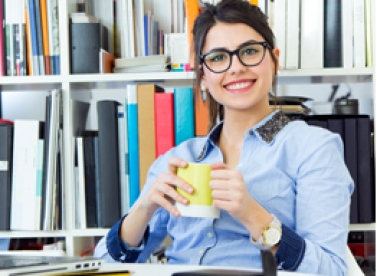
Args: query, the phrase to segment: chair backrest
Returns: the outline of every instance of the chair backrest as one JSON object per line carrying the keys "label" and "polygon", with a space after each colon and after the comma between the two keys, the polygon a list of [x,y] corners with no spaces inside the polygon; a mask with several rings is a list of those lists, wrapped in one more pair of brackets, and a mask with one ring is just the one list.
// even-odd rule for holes
{"label": "chair backrest", "polygon": [[348,271],[347,276],[365,276],[365,275],[359,266],[354,257],[348,246],[346,248],[346,262],[348,266]]}

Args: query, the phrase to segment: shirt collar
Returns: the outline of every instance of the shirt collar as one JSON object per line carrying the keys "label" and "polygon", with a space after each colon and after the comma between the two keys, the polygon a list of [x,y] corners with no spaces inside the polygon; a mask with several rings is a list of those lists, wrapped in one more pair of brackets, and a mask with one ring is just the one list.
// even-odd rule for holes
{"label": "shirt collar", "polygon": [[[258,138],[262,141],[267,144],[272,144],[276,136],[291,120],[281,111],[275,111],[270,114],[263,119],[257,124],[249,130],[249,133],[255,133]],[[221,121],[213,128],[207,136],[205,140],[204,144],[200,153],[195,160],[201,161],[213,147],[215,147],[219,139],[220,134],[223,126],[223,121]]]}

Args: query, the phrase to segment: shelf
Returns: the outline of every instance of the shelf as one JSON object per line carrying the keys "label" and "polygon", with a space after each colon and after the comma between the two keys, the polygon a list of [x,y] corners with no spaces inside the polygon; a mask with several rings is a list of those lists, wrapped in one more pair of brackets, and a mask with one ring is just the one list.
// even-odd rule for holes
{"label": "shelf", "polygon": [[[79,74],[64,76],[59,75],[57,76],[22,76],[0,77],[0,85],[6,85],[49,84],[59,84],[63,82],[76,83],[109,82],[146,81],[186,80],[192,80],[196,77],[194,72],[145,72],[143,73],[123,73],[101,74]],[[279,79],[295,77],[351,77],[370,77],[373,73],[373,68],[367,68],[357,69],[353,68],[349,69],[341,68],[331,68],[327,69],[308,69],[286,70],[282,70],[278,72]]]}
{"label": "shelf", "polygon": [[54,75],[54,76],[11,76],[0,77],[0,85],[15,85],[34,84],[60,84],[63,80],[62,76],[58,75]]}
{"label": "shelf", "polygon": [[64,230],[59,230],[57,231],[0,231],[0,238],[29,238],[48,237],[65,237],[69,235],[69,232]]}
{"label": "shelf", "polygon": [[74,83],[97,82],[114,82],[137,81],[153,81],[176,80],[189,80],[194,79],[195,75],[194,72],[150,72],[146,73],[126,73],[94,74],[72,75],[68,77],[69,82]]}
{"label": "shelf", "polygon": [[325,69],[303,69],[289,70],[285,69],[285,70],[278,71],[278,76],[281,77],[315,77],[338,76],[368,76],[373,74],[373,68],[327,68]]}
{"label": "shelf", "polygon": [[0,231],[0,238],[27,238],[50,237],[87,237],[100,236],[104,236],[108,233],[109,229],[100,228],[98,229],[94,229],[74,230],[70,230],[42,231]]}
{"label": "shelf", "polygon": [[350,231],[375,231],[376,229],[376,224],[374,223],[367,223],[363,224],[351,224],[349,228]]}
{"label": "shelf", "polygon": [[94,229],[74,230],[70,232],[70,236],[75,237],[87,237],[100,236],[104,236],[108,233],[109,229],[99,228],[98,229],[94,228]]}

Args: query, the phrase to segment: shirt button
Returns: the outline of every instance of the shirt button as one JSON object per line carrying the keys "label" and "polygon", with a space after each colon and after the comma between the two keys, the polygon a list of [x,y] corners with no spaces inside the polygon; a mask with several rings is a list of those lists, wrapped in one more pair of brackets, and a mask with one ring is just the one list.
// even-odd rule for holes
{"label": "shirt button", "polygon": [[213,234],[210,232],[208,232],[207,235],[208,238],[212,238]]}
{"label": "shirt button", "polygon": [[204,250],[201,250],[198,252],[201,256],[204,252]]}
{"label": "shirt button", "polygon": [[249,135],[253,136],[252,135],[254,134],[253,131],[249,131]]}

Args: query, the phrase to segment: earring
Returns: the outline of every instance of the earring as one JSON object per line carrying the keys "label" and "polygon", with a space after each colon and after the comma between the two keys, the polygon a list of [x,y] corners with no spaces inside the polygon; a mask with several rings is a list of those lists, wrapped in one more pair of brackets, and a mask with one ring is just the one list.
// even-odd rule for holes
{"label": "earring", "polygon": [[206,94],[207,90],[206,88],[202,83],[200,87],[201,91],[201,97],[204,103],[207,99],[207,92]]}

